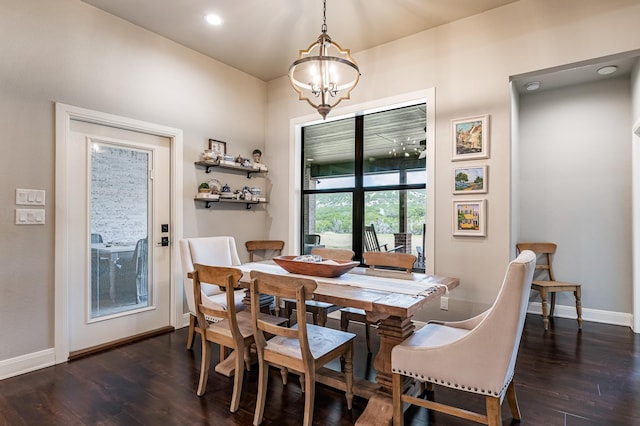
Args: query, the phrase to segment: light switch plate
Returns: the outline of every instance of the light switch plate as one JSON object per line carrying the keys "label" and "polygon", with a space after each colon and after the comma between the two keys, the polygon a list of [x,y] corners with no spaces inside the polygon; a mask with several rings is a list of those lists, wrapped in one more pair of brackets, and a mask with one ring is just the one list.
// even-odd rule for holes
{"label": "light switch plate", "polygon": [[45,209],[16,209],[16,225],[45,225]]}
{"label": "light switch plate", "polygon": [[45,206],[45,190],[22,189],[16,188],[16,198],[15,205],[32,205]]}

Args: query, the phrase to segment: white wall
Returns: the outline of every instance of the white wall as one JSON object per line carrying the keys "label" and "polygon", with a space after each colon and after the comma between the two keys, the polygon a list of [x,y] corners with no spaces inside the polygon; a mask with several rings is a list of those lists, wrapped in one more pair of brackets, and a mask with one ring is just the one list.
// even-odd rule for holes
{"label": "white wall", "polygon": [[[54,101],[178,128],[184,131],[184,236],[233,235],[240,243],[246,239],[266,237],[266,212],[258,210],[196,208],[193,199],[205,174],[193,166],[209,137],[226,141],[231,152],[249,155],[255,147],[263,148],[266,99],[266,83],[96,9],[77,0],[0,0],[0,127],[2,131],[0,165],[0,333],[0,362],[53,347],[54,207]],[[15,188],[45,189],[47,193],[46,226],[14,226]],[[244,185],[247,180],[241,175],[232,175],[227,179],[232,186]]]}
{"label": "white wall", "polygon": [[[527,95],[520,98],[520,129],[518,165],[521,171],[520,191],[520,229],[516,241],[551,241],[559,244],[554,260],[555,279],[581,283],[583,308],[631,314],[632,310],[632,257],[631,146],[630,142],[631,114],[630,84],[628,76]],[[557,293],[557,304],[574,307],[573,293]]]}
{"label": "white wall", "polygon": [[[408,37],[366,51],[355,53],[355,57],[362,71],[362,78],[349,103],[363,103],[382,98],[432,87],[436,90],[436,118],[435,141],[436,171],[432,188],[435,192],[435,273],[459,277],[462,285],[451,293],[449,309],[462,315],[488,305],[495,297],[511,254],[511,190],[510,183],[511,135],[511,103],[510,76],[640,48],[640,27],[636,24],[640,11],[640,3],[633,0],[616,0],[605,2],[597,0],[523,0],[513,4]],[[488,221],[486,238],[452,238],[450,174],[451,170],[450,119],[486,113],[491,115],[491,158],[486,161],[489,166]],[[308,105],[298,100],[285,77],[269,82],[266,128],[266,146],[271,155],[270,160],[279,172],[287,170],[289,162],[290,119],[310,114]],[[279,190],[268,207],[273,217],[291,216],[289,199],[294,196],[290,171],[272,176],[274,186]],[[286,220],[272,223],[269,237],[286,239],[289,234]],[[331,34],[339,42],[341,34]]]}
{"label": "white wall", "polygon": [[640,332],[640,167],[637,166],[640,164],[640,60],[638,60],[634,66],[631,75],[632,111],[633,134],[632,135],[633,191],[633,260],[634,282],[633,302],[634,306],[633,310],[635,314],[633,320],[633,328],[635,332]]}

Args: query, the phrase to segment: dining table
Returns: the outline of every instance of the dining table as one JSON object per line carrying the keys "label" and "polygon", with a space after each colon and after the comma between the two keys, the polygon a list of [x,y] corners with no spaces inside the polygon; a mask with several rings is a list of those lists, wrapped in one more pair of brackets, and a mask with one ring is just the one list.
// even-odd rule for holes
{"label": "dining table", "polygon": [[[392,385],[391,354],[392,348],[413,334],[415,326],[411,318],[427,304],[446,294],[460,284],[457,278],[416,273],[408,274],[399,274],[395,271],[377,270],[361,267],[356,267],[337,277],[329,278],[309,275],[291,274],[272,261],[264,261],[243,264],[237,267],[244,273],[239,283],[244,287],[248,287],[250,282],[250,272],[254,270],[273,274],[288,275],[296,275],[313,279],[318,283],[313,295],[314,300],[340,306],[363,309],[366,313],[368,321],[378,323],[377,332],[381,343],[373,364],[376,371],[376,383],[361,379],[354,379],[354,394],[367,399],[367,406],[356,422],[357,425],[390,425],[392,421]],[[341,390],[345,389],[342,373],[324,367],[319,373],[317,381]],[[408,384],[407,389],[413,386],[415,393],[419,387]]]}

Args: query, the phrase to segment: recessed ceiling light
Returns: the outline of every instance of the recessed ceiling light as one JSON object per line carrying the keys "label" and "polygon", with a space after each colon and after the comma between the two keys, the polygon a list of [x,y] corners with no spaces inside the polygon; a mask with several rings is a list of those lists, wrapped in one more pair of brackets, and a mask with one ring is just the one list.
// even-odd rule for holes
{"label": "recessed ceiling light", "polygon": [[618,69],[617,66],[604,66],[606,67],[599,68],[597,71],[598,74],[603,75],[607,75],[615,73],[617,70]]}
{"label": "recessed ceiling light", "polygon": [[533,91],[537,90],[541,87],[541,83],[537,81],[536,81],[525,84],[525,87],[527,91]]}
{"label": "recessed ceiling light", "polygon": [[210,24],[213,25],[220,25],[223,23],[223,19],[219,16],[214,14],[208,14],[204,16],[205,21]]}

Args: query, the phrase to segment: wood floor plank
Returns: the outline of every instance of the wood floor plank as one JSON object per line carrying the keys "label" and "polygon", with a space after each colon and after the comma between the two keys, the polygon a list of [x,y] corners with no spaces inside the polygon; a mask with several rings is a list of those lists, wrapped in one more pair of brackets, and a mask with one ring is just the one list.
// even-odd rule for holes
{"label": "wood floor plank", "polygon": [[[211,371],[204,397],[196,397],[200,357],[200,339],[196,339],[193,352],[185,349],[187,332],[185,328],[176,331],[119,347],[73,361],[0,381],[0,425],[248,425],[252,423],[257,387],[257,367],[245,375],[239,412],[231,414],[228,409],[234,380]],[[524,425],[557,426],[604,425],[611,426],[640,424],[640,338],[628,328],[585,322],[582,332],[578,332],[575,320],[553,318],[547,333],[543,329],[541,316],[528,315],[516,366],[515,383]],[[290,375],[289,385],[283,386],[278,370],[273,369],[270,374],[264,425],[297,426],[302,422],[304,399],[296,376]],[[344,394],[322,385],[317,386],[314,425],[351,426],[366,407],[366,400],[356,397],[352,413],[347,410]],[[412,407],[405,414],[406,425],[474,425],[470,422]],[[357,334],[354,364],[354,375],[372,380],[376,377],[364,343],[364,328],[357,324],[351,327]],[[455,404],[471,410],[484,410],[484,399],[435,385],[435,401]],[[511,416],[507,403],[502,406],[503,425],[511,424]],[[218,350],[213,350],[212,363],[218,362]],[[374,348],[378,345],[377,337],[372,333]]]}

